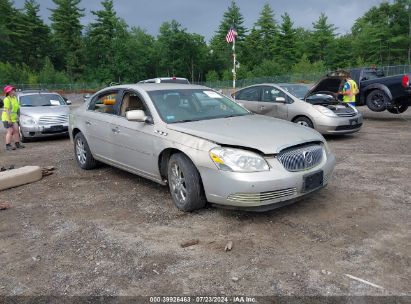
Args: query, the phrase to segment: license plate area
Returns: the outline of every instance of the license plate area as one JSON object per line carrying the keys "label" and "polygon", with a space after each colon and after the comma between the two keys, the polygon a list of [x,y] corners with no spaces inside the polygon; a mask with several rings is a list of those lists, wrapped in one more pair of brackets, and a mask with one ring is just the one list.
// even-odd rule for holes
{"label": "license plate area", "polygon": [[323,186],[323,171],[319,171],[308,175],[305,175],[303,178],[303,192],[308,192],[316,189],[322,186]]}

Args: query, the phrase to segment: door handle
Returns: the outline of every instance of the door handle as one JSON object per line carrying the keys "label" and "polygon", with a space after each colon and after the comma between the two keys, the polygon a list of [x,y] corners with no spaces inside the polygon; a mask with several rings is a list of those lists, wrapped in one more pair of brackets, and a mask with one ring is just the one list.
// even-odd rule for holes
{"label": "door handle", "polygon": [[113,133],[117,134],[121,132],[119,130],[116,126],[116,128],[113,128],[111,129]]}
{"label": "door handle", "polygon": [[86,122],[85,121],[86,125],[91,125],[91,122],[87,121]]}
{"label": "door handle", "polygon": [[260,106],[260,110],[264,110],[266,108],[264,106]]}

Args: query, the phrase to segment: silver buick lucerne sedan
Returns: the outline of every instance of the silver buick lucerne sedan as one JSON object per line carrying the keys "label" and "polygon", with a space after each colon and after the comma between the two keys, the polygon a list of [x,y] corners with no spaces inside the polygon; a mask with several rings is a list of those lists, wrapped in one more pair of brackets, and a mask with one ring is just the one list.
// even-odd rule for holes
{"label": "silver buick lucerne sedan", "polygon": [[69,115],[69,132],[74,145],[75,159],[82,169],[92,169],[100,161],[142,176],[164,185],[168,183],[173,201],[180,210],[189,211],[202,208],[207,201],[214,204],[261,211],[283,206],[319,189],[327,184],[335,165],[335,158],[328,148],[324,138],[315,130],[274,118],[253,114],[230,99],[207,87],[183,84],[142,84],[124,85],[105,88],[95,94]]}

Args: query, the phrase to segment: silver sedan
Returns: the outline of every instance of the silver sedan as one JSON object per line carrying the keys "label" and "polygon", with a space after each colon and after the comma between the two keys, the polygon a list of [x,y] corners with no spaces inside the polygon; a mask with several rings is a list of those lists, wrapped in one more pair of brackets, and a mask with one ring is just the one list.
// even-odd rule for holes
{"label": "silver sedan", "polygon": [[[335,98],[335,92],[327,91],[322,91],[327,89],[327,84],[321,83],[317,84],[311,90],[307,85],[301,84],[274,84],[267,83],[247,87],[236,92],[234,96],[236,100],[249,110],[258,114],[270,116],[294,122],[309,127],[313,128],[323,134],[347,134],[357,132],[361,129],[363,120],[362,115],[356,108],[341,102]],[[338,84],[334,89],[338,89]]]}
{"label": "silver sedan", "polygon": [[82,169],[92,169],[100,161],[139,175],[164,185],[168,184],[174,204],[181,210],[190,211],[204,207],[207,202],[251,210],[266,210],[282,206],[322,188],[327,184],[335,165],[335,157],[329,150],[323,137],[314,130],[278,119],[253,114],[230,99],[206,87],[194,85],[168,84],[142,84],[109,87],[98,92],[69,115],[69,131],[74,147],[76,161]]}
{"label": "silver sedan", "polygon": [[70,109],[69,108],[70,101],[65,99],[57,93],[42,91],[31,90],[29,91],[21,91],[16,94],[20,104],[20,111],[19,128],[21,141],[27,141],[34,138],[47,137],[61,135],[68,135],[68,117]]}

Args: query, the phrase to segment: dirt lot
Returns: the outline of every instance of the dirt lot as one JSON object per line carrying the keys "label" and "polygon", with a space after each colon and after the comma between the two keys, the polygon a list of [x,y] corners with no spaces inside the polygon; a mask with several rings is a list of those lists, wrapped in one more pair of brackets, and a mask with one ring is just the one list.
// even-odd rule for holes
{"label": "dirt lot", "polygon": [[[13,208],[0,212],[0,295],[277,295],[411,295],[411,221],[410,177],[411,173],[411,110],[398,116],[387,113],[373,113],[362,107],[366,122],[360,133],[350,136],[327,138],[339,162],[329,186],[313,196],[293,205],[269,212],[259,214],[210,208],[192,213],[179,212],[173,205],[167,188],[106,165],[92,171],[83,171],[75,163],[72,145],[68,139],[43,140],[26,144],[26,149],[10,152],[0,151],[0,165],[25,165],[56,166],[56,172],[36,183],[0,192],[0,202],[9,202]],[[199,244],[181,249],[180,242],[199,238]],[[226,253],[223,248],[230,239],[234,245],[232,251]],[[372,282],[374,286],[354,280],[346,274]]]}

